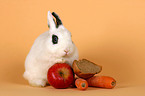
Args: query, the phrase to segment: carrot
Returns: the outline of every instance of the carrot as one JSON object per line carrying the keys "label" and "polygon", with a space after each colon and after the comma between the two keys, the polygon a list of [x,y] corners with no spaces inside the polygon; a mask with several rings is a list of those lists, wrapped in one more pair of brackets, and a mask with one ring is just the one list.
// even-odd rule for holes
{"label": "carrot", "polygon": [[82,90],[86,90],[88,87],[88,83],[85,79],[79,78],[77,80],[76,78],[75,84],[78,89]]}
{"label": "carrot", "polygon": [[105,76],[94,76],[88,79],[87,80],[89,86],[94,87],[108,88],[110,88],[110,89],[115,87],[116,83],[115,79],[111,78],[113,77]]}

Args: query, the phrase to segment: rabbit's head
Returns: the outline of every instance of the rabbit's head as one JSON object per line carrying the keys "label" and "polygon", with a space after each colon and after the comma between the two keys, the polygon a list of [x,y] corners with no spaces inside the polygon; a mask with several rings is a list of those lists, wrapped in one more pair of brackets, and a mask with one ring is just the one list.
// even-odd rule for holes
{"label": "rabbit's head", "polygon": [[[46,44],[50,54],[51,54],[55,57],[68,57],[72,55],[75,50],[75,46],[73,42],[72,41],[71,37],[71,33],[64,27],[58,15],[55,13],[53,11],[52,15],[49,10],[48,12],[48,26],[49,28],[48,35],[47,39],[48,37]],[[55,17],[55,21],[54,19]]]}

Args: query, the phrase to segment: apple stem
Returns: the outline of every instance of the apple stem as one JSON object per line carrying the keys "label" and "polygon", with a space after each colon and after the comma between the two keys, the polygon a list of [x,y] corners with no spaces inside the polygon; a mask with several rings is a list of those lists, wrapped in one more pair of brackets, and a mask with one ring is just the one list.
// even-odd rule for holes
{"label": "apple stem", "polygon": [[64,75],[62,71],[59,72],[59,73],[61,77],[64,77]]}

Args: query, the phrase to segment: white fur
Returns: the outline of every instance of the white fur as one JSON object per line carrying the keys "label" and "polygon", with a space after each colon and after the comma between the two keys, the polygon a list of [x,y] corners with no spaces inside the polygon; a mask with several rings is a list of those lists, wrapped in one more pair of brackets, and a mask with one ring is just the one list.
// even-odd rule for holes
{"label": "white fur", "polygon": [[[71,33],[62,25],[57,28],[53,25],[55,24],[53,20],[52,22],[53,17],[51,15],[49,11],[48,13],[48,23],[50,27],[49,31],[47,31],[39,36],[35,41],[29,53],[26,58],[25,63],[25,71],[23,75],[26,80],[28,80],[29,84],[33,86],[45,86],[47,82],[47,72],[50,67],[56,63],[67,63],[72,66],[72,64],[74,60],[78,60],[78,51],[74,43],[72,42],[71,37]],[[52,36],[53,34],[57,35],[59,39],[58,40],[58,44],[53,44],[52,41]],[[65,50],[69,51],[68,52],[68,54],[66,56]]]}

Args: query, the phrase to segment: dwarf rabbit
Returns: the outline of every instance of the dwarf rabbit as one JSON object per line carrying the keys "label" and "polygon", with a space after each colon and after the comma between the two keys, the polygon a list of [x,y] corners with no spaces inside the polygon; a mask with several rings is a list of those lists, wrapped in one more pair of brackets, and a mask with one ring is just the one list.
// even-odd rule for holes
{"label": "dwarf rabbit", "polygon": [[[77,48],[74,43],[73,43],[71,38],[71,34],[63,25],[58,15],[54,12],[53,11],[52,15],[50,11],[48,11],[48,24],[49,30],[44,33],[41,34],[35,41],[29,53],[26,58],[25,63],[25,71],[23,75],[26,80],[28,80],[29,84],[33,86],[46,86],[47,82],[47,73],[49,68],[56,63],[68,63],[71,67],[74,60],[78,60],[78,52]],[[55,17],[55,21],[54,19]]]}

